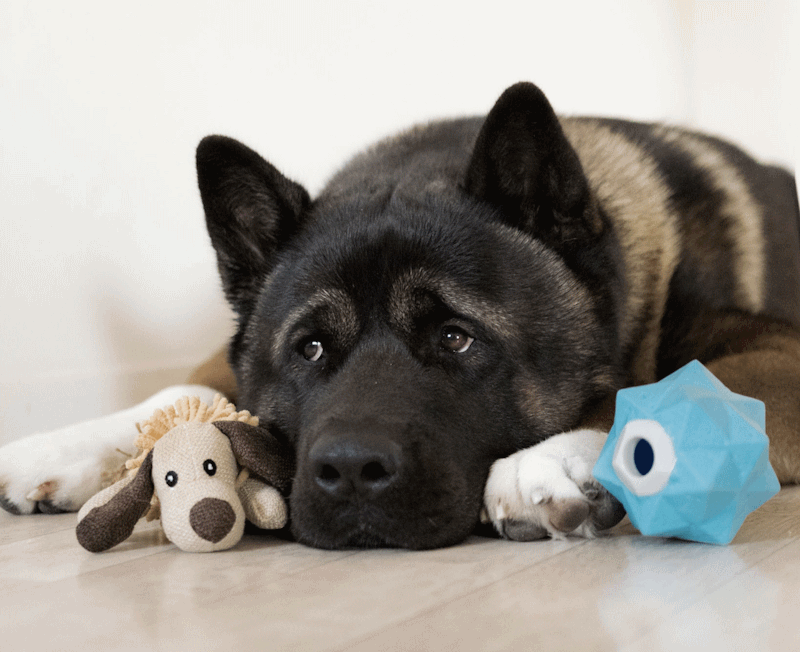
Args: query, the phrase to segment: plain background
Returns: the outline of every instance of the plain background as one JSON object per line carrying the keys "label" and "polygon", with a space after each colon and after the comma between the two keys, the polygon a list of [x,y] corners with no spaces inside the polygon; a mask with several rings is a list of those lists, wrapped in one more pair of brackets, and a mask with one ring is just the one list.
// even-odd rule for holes
{"label": "plain background", "polygon": [[0,442],[124,407],[173,382],[225,341],[232,329],[232,315],[223,300],[195,186],[194,147],[206,133],[223,133],[244,141],[313,193],[341,163],[367,143],[413,122],[456,115],[485,113],[505,87],[524,78],[538,83],[560,113],[612,115],[685,124],[730,138],[763,159],[794,167],[798,156],[800,2],[665,0],[618,2],[440,2],[435,0],[373,1],[143,2],[0,0],[0,375]]}

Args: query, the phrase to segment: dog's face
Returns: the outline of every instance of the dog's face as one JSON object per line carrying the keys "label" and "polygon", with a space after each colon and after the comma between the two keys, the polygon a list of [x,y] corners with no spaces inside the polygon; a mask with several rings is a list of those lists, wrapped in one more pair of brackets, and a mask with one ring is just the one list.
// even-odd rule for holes
{"label": "dog's face", "polygon": [[[200,187],[226,293],[239,316],[239,329],[230,349],[238,384],[240,407],[254,412],[295,446],[297,469],[290,498],[292,529],[298,540],[319,547],[372,546],[437,547],[465,539],[479,519],[484,484],[492,461],[575,425],[587,407],[610,386],[611,338],[597,290],[583,278],[586,266],[571,248],[579,237],[593,258],[591,265],[602,267],[605,236],[573,151],[570,171],[549,169],[564,164],[549,151],[566,145],[547,101],[537,96],[500,100],[485,124],[464,173],[464,187],[449,194],[397,192],[391,186],[310,201],[307,193],[242,144],[218,136],[205,139],[197,151]],[[516,172],[533,163],[547,179],[538,185],[522,182],[530,197],[515,196]],[[557,143],[541,155],[542,137],[526,117],[532,110],[549,118],[547,138]],[[513,139],[522,155],[497,157],[497,139]]]}

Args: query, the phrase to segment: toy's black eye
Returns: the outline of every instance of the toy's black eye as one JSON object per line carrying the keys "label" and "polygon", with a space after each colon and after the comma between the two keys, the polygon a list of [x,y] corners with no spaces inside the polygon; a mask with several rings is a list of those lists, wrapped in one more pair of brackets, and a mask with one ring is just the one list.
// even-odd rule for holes
{"label": "toy's black eye", "polygon": [[214,461],[210,459],[208,459],[203,462],[203,468],[206,473],[210,476],[212,476],[216,473],[217,467]]}
{"label": "toy's black eye", "polygon": [[307,361],[314,362],[318,361],[322,356],[324,352],[324,348],[321,342],[317,340],[311,340],[306,342],[302,348],[302,354]]}
{"label": "toy's black eye", "polygon": [[178,480],[178,474],[174,471],[168,471],[165,477],[165,481],[168,487],[173,487],[177,484]]}
{"label": "toy's black eye", "polygon": [[442,329],[441,338],[441,344],[444,349],[456,353],[463,353],[467,351],[475,340],[459,327],[453,326],[446,326]]}

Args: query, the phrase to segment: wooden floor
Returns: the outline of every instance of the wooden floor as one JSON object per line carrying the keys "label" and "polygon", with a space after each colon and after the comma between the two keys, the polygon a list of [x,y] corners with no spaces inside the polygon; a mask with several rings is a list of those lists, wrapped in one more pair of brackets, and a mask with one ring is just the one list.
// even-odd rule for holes
{"label": "wooden floor", "polygon": [[207,554],[181,553],[166,541],[155,523],[139,525],[130,540],[106,553],[90,554],[78,546],[74,534],[75,515],[16,517],[0,512],[0,650],[99,651],[146,649],[174,652],[212,650],[370,651],[375,650],[549,650],[699,650],[800,651],[800,487],[786,489],[750,516],[732,544],[727,547],[645,538],[624,524],[606,539],[513,543],[475,537],[454,548],[423,552],[388,550],[325,552],[264,536],[248,536],[232,551]]}

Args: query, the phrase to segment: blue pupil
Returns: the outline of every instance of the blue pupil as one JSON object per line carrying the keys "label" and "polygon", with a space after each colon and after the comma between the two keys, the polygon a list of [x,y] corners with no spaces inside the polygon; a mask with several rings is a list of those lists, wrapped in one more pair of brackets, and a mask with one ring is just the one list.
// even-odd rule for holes
{"label": "blue pupil", "polygon": [[645,476],[652,470],[654,463],[654,451],[650,443],[644,439],[639,439],[635,446],[633,458],[636,469],[641,476]]}

